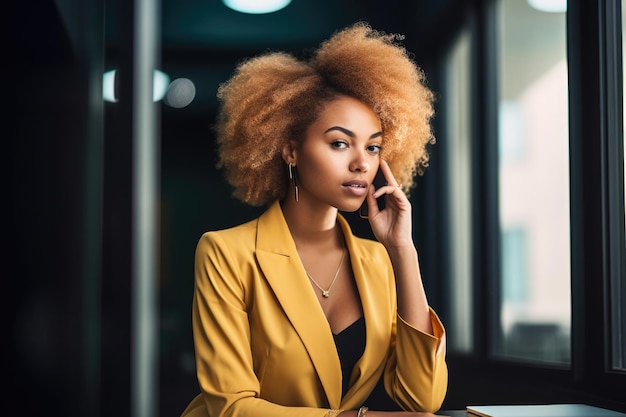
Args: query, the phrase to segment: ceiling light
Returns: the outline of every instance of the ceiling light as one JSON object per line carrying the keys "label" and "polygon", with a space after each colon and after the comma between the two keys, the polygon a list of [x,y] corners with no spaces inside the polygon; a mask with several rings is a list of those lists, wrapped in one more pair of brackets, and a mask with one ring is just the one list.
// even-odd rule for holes
{"label": "ceiling light", "polygon": [[[103,75],[103,99],[108,102],[118,102],[117,91],[117,70],[106,71]],[[165,73],[159,70],[154,70],[153,81],[153,101],[160,101],[165,95],[170,82],[169,76]]]}
{"label": "ceiling light", "polygon": [[167,90],[167,92],[164,98],[164,102],[168,105],[175,108],[181,108],[185,107],[191,103],[195,97],[196,91],[194,83],[190,80],[186,78],[178,78],[171,82]]}
{"label": "ceiling light", "polygon": [[223,3],[230,8],[239,12],[253,14],[261,14],[275,12],[287,6],[292,0],[223,0]]}
{"label": "ceiling light", "polygon": [[528,0],[529,5],[534,8],[540,11],[544,12],[561,13],[566,12],[567,8],[567,0]]}
{"label": "ceiling light", "polygon": [[118,100],[115,93],[115,88],[116,70],[111,70],[103,73],[103,99],[108,102],[117,102]]}
{"label": "ceiling light", "polygon": [[167,91],[170,81],[170,77],[165,73],[159,70],[154,70],[153,77],[153,101],[158,101],[162,99],[165,95]]}

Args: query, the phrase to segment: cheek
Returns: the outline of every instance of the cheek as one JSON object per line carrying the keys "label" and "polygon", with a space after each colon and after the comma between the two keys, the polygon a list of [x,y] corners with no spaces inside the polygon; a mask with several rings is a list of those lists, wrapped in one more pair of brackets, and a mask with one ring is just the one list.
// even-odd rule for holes
{"label": "cheek", "polygon": [[318,183],[323,182],[328,175],[328,169],[324,166],[309,160],[306,164],[303,164],[300,170],[301,178],[301,182],[306,186],[313,186]]}
{"label": "cheek", "polygon": [[311,158],[301,162],[300,173],[301,181],[304,186],[308,188],[314,188],[325,184],[334,179],[338,176],[339,168],[341,163],[333,158],[325,157],[327,158],[317,158],[313,159]]}

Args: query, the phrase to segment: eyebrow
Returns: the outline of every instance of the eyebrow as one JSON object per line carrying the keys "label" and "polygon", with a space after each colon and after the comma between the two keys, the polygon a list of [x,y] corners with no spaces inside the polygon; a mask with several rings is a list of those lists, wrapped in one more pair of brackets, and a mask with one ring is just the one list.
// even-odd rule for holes
{"label": "eyebrow", "polygon": [[[348,129],[344,128],[340,126],[333,126],[325,131],[324,134],[334,130],[337,130],[343,133],[352,138],[356,137],[355,133]],[[370,138],[371,139],[377,138],[382,136],[382,132],[379,131],[371,135]]]}

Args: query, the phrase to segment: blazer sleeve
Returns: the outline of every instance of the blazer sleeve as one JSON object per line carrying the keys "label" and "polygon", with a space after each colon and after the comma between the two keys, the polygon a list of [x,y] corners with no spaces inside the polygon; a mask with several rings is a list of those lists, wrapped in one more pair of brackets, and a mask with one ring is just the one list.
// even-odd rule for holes
{"label": "blazer sleeve", "polygon": [[448,377],[448,372],[445,358],[446,354],[446,343],[444,327],[435,312],[431,308],[430,312],[434,335],[424,333],[412,326],[397,315],[393,332],[395,336],[392,340],[391,353],[385,371],[385,385],[386,389],[399,406],[405,410],[410,411],[435,412],[440,409],[447,391]]}
{"label": "blazer sleeve", "polygon": [[242,277],[251,272],[244,269],[255,263],[232,251],[246,251],[252,256],[253,251],[248,248],[240,248],[244,243],[233,246],[226,245],[218,232],[204,233],[198,244],[195,255],[195,284],[192,311],[192,319],[198,381],[202,392],[183,412],[183,416],[200,416],[223,417],[229,416],[248,417],[332,417],[341,411],[307,407],[286,407],[260,399],[260,383],[254,371],[250,340],[250,332],[246,302],[246,284]]}

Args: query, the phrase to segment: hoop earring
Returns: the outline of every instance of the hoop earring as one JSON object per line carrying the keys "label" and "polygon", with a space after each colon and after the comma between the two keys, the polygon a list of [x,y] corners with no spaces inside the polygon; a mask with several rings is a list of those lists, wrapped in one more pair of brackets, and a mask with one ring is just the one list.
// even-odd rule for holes
{"label": "hoop earring", "polygon": [[299,201],[299,197],[298,188],[296,177],[297,174],[295,165],[289,162],[288,169],[289,174],[289,178],[292,182],[294,187],[294,193],[295,201],[297,202]]}

